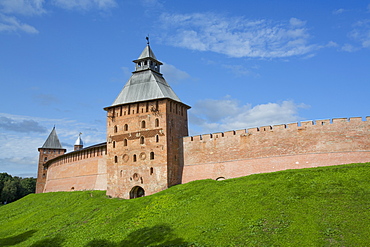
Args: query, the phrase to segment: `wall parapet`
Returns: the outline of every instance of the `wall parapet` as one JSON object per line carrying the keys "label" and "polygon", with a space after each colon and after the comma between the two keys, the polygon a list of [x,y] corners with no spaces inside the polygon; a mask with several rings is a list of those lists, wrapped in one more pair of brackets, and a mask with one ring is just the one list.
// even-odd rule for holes
{"label": "wall parapet", "polygon": [[53,165],[58,165],[72,163],[81,160],[106,155],[107,150],[106,147],[106,143],[102,143],[95,145],[91,146],[75,151],[70,152],[59,156],[55,158],[48,160],[43,166],[47,168]]}
{"label": "wall parapet", "polygon": [[[183,138],[185,177],[183,181],[188,181],[207,178],[228,177],[234,177],[257,173],[287,169],[292,169],[328,165],[363,162],[370,162],[370,117],[362,118],[357,117],[353,118],[341,118],[303,121],[292,123],[258,127],[211,134]],[[270,166],[279,160],[280,164]]]}
{"label": "wall parapet", "polygon": [[224,132],[219,132],[208,134],[204,134],[192,136],[183,137],[183,142],[202,141],[208,141],[219,138],[225,137],[238,136],[243,135],[241,136],[246,136],[252,134],[263,132],[269,132],[291,130],[295,130],[314,127],[322,126],[326,125],[345,124],[357,124],[366,123],[370,124],[370,116],[364,117],[366,118],[358,117],[342,118],[338,118],[315,120],[308,120],[295,122],[291,123],[274,125],[270,125],[245,129],[233,130],[228,131]]}

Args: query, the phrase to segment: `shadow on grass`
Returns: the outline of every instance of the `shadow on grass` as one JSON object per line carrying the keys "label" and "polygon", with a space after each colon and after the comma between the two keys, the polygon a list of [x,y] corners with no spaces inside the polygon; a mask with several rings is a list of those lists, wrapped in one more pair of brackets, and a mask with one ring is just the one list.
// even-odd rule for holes
{"label": "shadow on grass", "polygon": [[38,241],[31,245],[31,247],[58,247],[62,246],[62,244],[64,240],[62,238],[58,237],[54,237],[52,238],[48,238],[41,240]]}
{"label": "shadow on grass", "polygon": [[12,246],[23,242],[30,238],[36,231],[37,230],[30,230],[28,231],[27,231],[18,235],[5,238],[0,239],[0,246]]}
{"label": "shadow on grass", "polygon": [[133,246],[137,247],[146,246],[197,246],[190,243],[184,242],[183,238],[179,238],[175,235],[170,227],[166,225],[158,225],[153,227],[146,227],[142,228],[130,233],[125,239],[118,243],[115,243],[108,240],[94,240],[88,243],[86,247],[110,247]]}

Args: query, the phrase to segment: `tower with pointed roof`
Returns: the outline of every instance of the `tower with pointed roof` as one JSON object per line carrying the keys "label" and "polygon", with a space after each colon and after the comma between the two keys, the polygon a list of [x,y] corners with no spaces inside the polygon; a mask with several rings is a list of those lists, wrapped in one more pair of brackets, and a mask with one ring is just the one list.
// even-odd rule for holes
{"label": "tower with pointed roof", "polygon": [[82,133],[79,133],[79,135],[74,145],[74,151],[77,151],[82,149],[83,147],[83,142],[81,137]]}
{"label": "tower with pointed roof", "polygon": [[134,198],[155,193],[165,189],[173,185],[181,183],[183,160],[182,137],[188,136],[188,126],[187,111],[190,107],[181,101],[166,81],[160,71],[161,62],[157,60],[148,42],[138,59],[134,60],[136,69],[111,106],[104,108],[107,112],[107,194],[113,197]]}
{"label": "tower with pointed roof", "polygon": [[42,193],[44,189],[46,180],[47,173],[47,169],[43,165],[49,160],[64,154],[67,150],[62,147],[56,132],[55,125],[52,130],[47,139],[41,148],[38,149],[39,153],[38,171],[36,187],[36,193]]}

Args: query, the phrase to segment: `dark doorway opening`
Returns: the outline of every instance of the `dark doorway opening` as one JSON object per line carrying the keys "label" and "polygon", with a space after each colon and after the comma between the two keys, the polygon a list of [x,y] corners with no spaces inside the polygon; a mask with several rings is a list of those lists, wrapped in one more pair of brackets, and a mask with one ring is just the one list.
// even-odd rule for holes
{"label": "dark doorway opening", "polygon": [[130,199],[132,199],[145,196],[145,192],[143,188],[139,186],[136,186],[132,188],[130,192]]}

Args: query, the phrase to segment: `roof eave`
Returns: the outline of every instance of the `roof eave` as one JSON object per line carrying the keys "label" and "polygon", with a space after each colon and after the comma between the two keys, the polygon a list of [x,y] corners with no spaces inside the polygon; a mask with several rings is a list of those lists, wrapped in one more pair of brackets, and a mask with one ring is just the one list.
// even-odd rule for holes
{"label": "roof eave", "polygon": [[109,106],[107,107],[102,108],[106,111],[107,111],[111,108],[115,107],[129,104],[140,103],[148,101],[152,101],[164,99],[168,99],[182,104],[188,109],[192,108],[190,106],[180,101],[175,100],[169,97],[160,97],[162,98],[157,98],[145,100],[139,101],[135,101],[123,103],[118,104]]}

